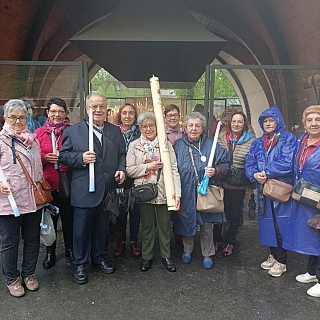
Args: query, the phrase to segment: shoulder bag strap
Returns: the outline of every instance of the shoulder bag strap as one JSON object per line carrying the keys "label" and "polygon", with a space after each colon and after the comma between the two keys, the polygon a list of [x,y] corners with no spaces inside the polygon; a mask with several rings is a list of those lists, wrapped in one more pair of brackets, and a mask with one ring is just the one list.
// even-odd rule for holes
{"label": "shoulder bag strap", "polygon": [[16,157],[18,160],[23,170],[25,175],[26,175],[28,182],[32,185],[34,185],[34,183],[32,179],[31,178],[31,177],[23,163],[19,154],[16,153]]}
{"label": "shoulder bag strap", "polygon": [[191,159],[195,174],[198,181],[199,181],[198,173],[196,168],[193,155],[192,150],[189,146],[189,152]]}

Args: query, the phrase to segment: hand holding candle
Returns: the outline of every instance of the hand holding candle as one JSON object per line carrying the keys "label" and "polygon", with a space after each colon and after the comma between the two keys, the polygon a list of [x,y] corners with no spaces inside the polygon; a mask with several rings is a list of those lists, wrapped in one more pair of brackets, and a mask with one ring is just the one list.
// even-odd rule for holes
{"label": "hand holding candle", "polygon": [[[209,158],[208,163],[206,168],[212,168],[213,160],[216,148],[218,138],[220,130],[221,122],[219,121],[217,125],[213,142]],[[197,191],[198,191],[198,193],[205,196],[208,194],[207,191],[208,186],[209,182],[209,176],[205,173],[200,185]]]}
{"label": "hand holding candle", "polygon": [[[19,211],[16,203],[13,197],[11,190],[10,191],[8,195],[8,199],[12,208],[15,217],[21,216]],[[9,186],[2,169],[0,165],[0,180],[2,184],[8,188],[9,188]]]}

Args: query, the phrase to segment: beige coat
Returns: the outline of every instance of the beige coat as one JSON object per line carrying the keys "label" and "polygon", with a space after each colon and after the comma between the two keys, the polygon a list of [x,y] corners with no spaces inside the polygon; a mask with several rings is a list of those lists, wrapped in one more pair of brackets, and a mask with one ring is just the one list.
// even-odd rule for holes
{"label": "beige coat", "polygon": [[[157,175],[152,175],[146,182],[144,179],[146,173],[147,163],[143,163],[143,157],[145,153],[144,147],[141,144],[141,138],[140,138],[130,143],[126,158],[127,162],[127,168],[126,168],[128,176],[134,179],[134,185],[140,185],[144,183],[157,183]],[[176,196],[181,197],[181,188],[180,177],[178,171],[176,157],[172,145],[168,143],[168,148],[169,148],[171,164]],[[154,204],[166,204],[166,198],[164,180],[163,171],[162,169],[158,183],[158,197],[148,202]],[[160,158],[160,152],[158,143],[155,147],[155,155]]]}

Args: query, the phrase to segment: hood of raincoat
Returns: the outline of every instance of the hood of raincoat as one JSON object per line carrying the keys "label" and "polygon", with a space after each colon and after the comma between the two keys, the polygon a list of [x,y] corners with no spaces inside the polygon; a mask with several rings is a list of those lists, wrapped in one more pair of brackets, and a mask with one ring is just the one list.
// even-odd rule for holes
{"label": "hood of raincoat", "polygon": [[285,123],[281,113],[277,105],[274,105],[270,108],[269,108],[262,112],[258,120],[260,126],[264,133],[265,135],[266,133],[263,128],[263,120],[267,117],[273,117],[276,121],[277,124],[274,133],[276,133],[284,131],[285,127]]}

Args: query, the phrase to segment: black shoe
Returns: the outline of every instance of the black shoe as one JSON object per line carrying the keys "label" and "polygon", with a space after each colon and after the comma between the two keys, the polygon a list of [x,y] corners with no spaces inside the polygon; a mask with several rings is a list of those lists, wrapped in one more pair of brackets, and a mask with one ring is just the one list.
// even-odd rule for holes
{"label": "black shoe", "polygon": [[73,268],[73,277],[75,282],[80,285],[83,284],[87,283],[87,276],[84,264],[79,266]]}
{"label": "black shoe", "polygon": [[65,249],[65,257],[69,259],[71,263],[72,261],[73,263],[73,254],[72,249]]}
{"label": "black shoe", "polygon": [[140,269],[142,272],[146,272],[147,271],[151,268],[152,260],[148,260],[142,259],[141,263],[140,264]]}
{"label": "black shoe", "polygon": [[168,271],[171,272],[176,272],[176,266],[172,258],[162,258],[162,262],[165,266]]}
{"label": "black shoe", "polygon": [[99,264],[92,263],[92,267],[93,266],[100,269],[103,273],[110,274],[114,272],[115,272],[115,268],[112,264],[107,261],[103,261]]}
{"label": "black shoe", "polygon": [[43,267],[44,269],[48,269],[52,268],[55,264],[56,260],[56,255],[55,250],[51,250],[53,251],[47,251],[46,256],[43,262]]}

